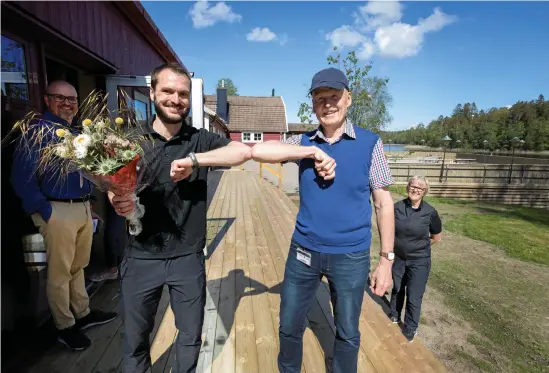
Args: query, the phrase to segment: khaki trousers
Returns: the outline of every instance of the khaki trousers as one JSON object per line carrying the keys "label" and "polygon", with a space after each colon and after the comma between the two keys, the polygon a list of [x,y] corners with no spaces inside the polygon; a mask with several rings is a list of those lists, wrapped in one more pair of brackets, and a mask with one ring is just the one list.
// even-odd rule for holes
{"label": "khaki trousers", "polygon": [[85,283],[84,268],[89,264],[93,235],[93,225],[89,202],[59,202],[51,201],[52,214],[47,224],[38,213],[31,216],[34,223],[43,237],[47,253],[47,278],[47,294],[49,306],[58,329],[64,329],[75,325],[75,319],[79,319],[89,314],[89,297],[86,290]]}

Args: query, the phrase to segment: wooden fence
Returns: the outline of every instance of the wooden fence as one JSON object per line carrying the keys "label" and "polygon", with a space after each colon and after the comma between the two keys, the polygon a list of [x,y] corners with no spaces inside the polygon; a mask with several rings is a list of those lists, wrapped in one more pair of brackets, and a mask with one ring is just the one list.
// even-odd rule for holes
{"label": "wooden fence", "polygon": [[[549,184],[535,185],[505,184],[457,183],[435,183],[430,185],[428,196],[441,197],[462,200],[477,201],[481,201],[504,204],[512,204],[531,207],[549,209]],[[405,185],[408,183],[402,182],[396,184]]]}
{"label": "wooden fence", "polygon": [[283,172],[282,165],[281,163],[277,163],[275,167],[277,168],[275,169],[270,165],[263,163],[259,162],[259,177],[263,179],[263,171],[264,169],[270,172],[276,177],[277,177],[277,188],[282,189]]}
{"label": "wooden fence", "polygon": [[393,178],[397,182],[406,182],[411,176],[418,175],[424,176],[431,182],[439,182],[495,184],[519,184],[526,185],[540,184],[544,185],[549,184],[549,166],[537,165],[514,165],[511,169],[511,165],[468,165],[450,164],[440,165],[418,164],[405,164],[391,163],[389,164]]}

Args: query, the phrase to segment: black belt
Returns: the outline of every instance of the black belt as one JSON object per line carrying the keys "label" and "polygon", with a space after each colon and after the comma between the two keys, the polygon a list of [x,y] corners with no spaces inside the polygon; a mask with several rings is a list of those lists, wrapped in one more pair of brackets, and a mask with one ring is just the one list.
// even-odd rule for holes
{"label": "black belt", "polygon": [[90,195],[85,196],[80,198],[64,199],[61,199],[48,197],[48,200],[51,201],[59,202],[72,203],[86,202],[90,200]]}

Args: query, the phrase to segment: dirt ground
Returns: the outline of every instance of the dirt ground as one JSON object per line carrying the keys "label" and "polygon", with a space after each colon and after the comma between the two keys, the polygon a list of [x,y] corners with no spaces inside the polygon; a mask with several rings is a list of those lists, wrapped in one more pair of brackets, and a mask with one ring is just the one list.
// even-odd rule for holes
{"label": "dirt ground", "polygon": [[[423,302],[418,337],[445,365],[451,373],[495,372],[499,373],[540,372],[549,372],[549,293],[542,284],[549,284],[549,270],[547,266],[523,261],[510,257],[504,250],[486,242],[472,239],[465,236],[447,231],[443,229],[443,238],[441,242],[433,246],[431,272]],[[474,207],[448,204],[436,204],[443,223],[466,213],[475,213]],[[372,260],[376,262],[376,253],[379,243],[374,214],[373,225]],[[292,199],[298,204],[299,196],[293,195]],[[395,202],[403,197],[393,194]]]}

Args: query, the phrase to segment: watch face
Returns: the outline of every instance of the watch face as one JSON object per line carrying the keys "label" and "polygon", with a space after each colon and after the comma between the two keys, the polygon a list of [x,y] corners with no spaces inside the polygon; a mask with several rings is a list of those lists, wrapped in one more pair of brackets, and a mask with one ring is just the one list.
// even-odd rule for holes
{"label": "watch face", "polygon": [[388,253],[388,259],[390,260],[394,260],[395,256],[395,254],[391,252],[392,253]]}

